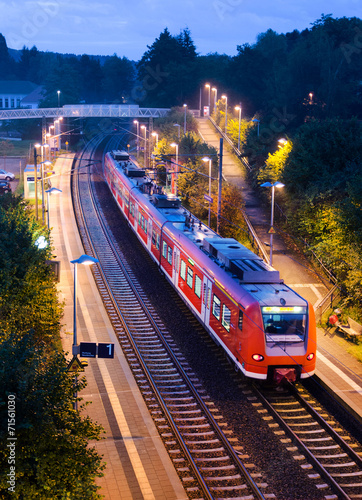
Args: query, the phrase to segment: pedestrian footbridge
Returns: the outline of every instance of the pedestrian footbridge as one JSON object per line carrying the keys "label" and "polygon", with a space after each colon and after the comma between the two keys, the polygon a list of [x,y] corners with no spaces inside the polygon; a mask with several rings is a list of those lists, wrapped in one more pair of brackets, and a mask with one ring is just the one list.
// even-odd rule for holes
{"label": "pedestrian footbridge", "polygon": [[0,120],[19,119],[46,118],[58,118],[60,117],[79,118],[158,118],[166,116],[170,110],[169,108],[141,108],[137,105],[112,104],[108,105],[94,104],[87,104],[83,105],[66,105],[62,107],[55,108],[19,109],[8,109],[0,110]]}

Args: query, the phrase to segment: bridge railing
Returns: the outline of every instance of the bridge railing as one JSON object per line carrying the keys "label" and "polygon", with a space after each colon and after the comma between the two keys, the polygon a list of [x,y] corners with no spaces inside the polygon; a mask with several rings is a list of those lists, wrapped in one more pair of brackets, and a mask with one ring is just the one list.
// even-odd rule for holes
{"label": "bridge railing", "polygon": [[166,116],[170,110],[169,108],[141,108],[137,105],[103,105],[91,104],[89,105],[69,105],[58,108],[48,108],[26,109],[25,108],[0,110],[0,120],[39,118],[52,118],[63,117],[76,118],[80,117],[84,118],[89,117],[126,118],[158,118]]}

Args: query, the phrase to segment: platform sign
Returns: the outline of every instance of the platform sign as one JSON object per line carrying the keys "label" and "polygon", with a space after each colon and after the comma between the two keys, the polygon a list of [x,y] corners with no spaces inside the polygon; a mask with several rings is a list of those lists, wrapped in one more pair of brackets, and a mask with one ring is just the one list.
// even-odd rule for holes
{"label": "platform sign", "polygon": [[80,357],[86,357],[95,358],[97,353],[97,345],[96,343],[88,342],[81,342],[80,345]]}
{"label": "platform sign", "polygon": [[213,203],[213,198],[206,194],[204,194],[204,199],[209,202],[212,203]]}
{"label": "platform sign", "polygon": [[98,346],[98,358],[114,358],[114,344],[110,343],[109,344],[103,343],[99,343]]}

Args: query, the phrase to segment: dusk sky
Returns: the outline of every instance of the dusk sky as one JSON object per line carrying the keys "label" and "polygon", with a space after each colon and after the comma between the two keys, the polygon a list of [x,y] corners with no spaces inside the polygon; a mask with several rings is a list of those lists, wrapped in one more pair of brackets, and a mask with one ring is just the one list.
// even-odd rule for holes
{"label": "dusk sky", "polygon": [[185,28],[189,28],[198,53],[202,55],[215,52],[221,54],[236,55],[236,46],[246,43],[255,44],[257,35],[266,31],[270,28],[279,33],[285,33],[296,29],[300,31],[307,28],[324,14],[332,14],[334,18],[341,17],[362,17],[361,0],[213,0],[135,0],[131,1],[119,0],[26,0],[8,1],[0,0],[1,17],[0,22],[0,31],[5,37],[9,48],[21,49],[24,45],[29,48],[35,45],[39,50],[66,53],[98,55],[113,55],[138,60],[159,35],[167,27],[172,35],[177,35]]}

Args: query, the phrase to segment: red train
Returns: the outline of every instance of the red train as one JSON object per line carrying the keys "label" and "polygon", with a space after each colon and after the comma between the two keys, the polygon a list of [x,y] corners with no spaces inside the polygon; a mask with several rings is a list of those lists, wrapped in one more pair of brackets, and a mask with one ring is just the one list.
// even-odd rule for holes
{"label": "red train", "polygon": [[282,380],[296,381],[314,375],[316,360],[316,327],[313,306],[287,286],[279,277],[279,272],[268,265],[259,257],[234,239],[222,238],[181,206],[180,200],[173,195],[167,194],[134,163],[126,152],[114,151],[105,155],[104,166],[105,178],[116,201],[136,235],[163,272],[165,276],[215,341],[223,348],[238,370],[248,378],[278,383]]}

